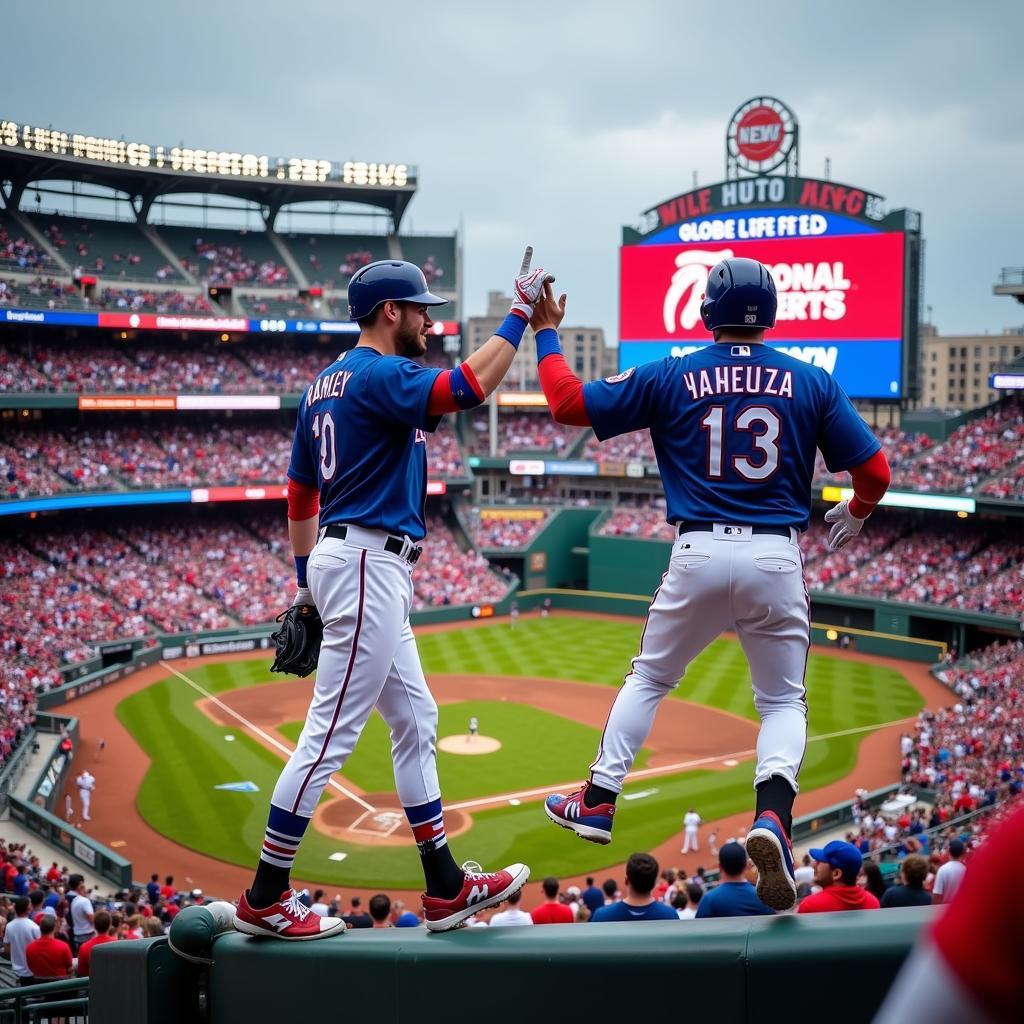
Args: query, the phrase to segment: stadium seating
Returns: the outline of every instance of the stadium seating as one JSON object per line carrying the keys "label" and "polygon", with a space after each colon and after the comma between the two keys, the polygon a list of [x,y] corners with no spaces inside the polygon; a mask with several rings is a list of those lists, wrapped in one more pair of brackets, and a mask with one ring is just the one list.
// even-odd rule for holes
{"label": "stadium seating", "polygon": [[156,229],[182,264],[196,277],[209,285],[225,285],[254,284],[270,287],[282,286],[290,282],[291,276],[280,255],[264,231],[239,231],[172,226],[161,226]]}
{"label": "stadium seating", "polygon": [[26,214],[38,230],[47,235],[71,269],[78,267],[85,273],[98,276],[105,281],[118,278],[131,281],[156,281],[179,282],[183,280],[177,271],[143,233],[134,221],[119,221],[63,215]]}
{"label": "stadium seating", "polygon": [[0,271],[36,272],[42,274],[58,274],[63,273],[45,250],[38,246],[17,222],[4,210],[0,208]]}
{"label": "stadium seating", "polygon": [[601,463],[614,462],[635,462],[654,463],[656,458],[649,431],[637,431],[617,436],[602,442],[594,436],[589,437],[584,445],[581,458]]}
{"label": "stadium seating", "polygon": [[524,516],[521,511],[500,506],[488,506],[485,515],[479,507],[469,509],[466,519],[471,540],[478,549],[516,549],[528,546],[553,513],[552,508],[536,507],[529,510],[529,517]]}
{"label": "stadium seating", "polygon": [[455,241],[452,236],[399,236],[402,258],[419,266],[423,269],[429,285],[435,288],[452,289],[456,288],[456,264]]}
{"label": "stadium seating", "polygon": [[[580,439],[581,428],[559,424],[553,421],[546,411],[534,413],[499,413],[498,428],[498,455],[525,452],[536,452],[564,454]],[[473,412],[464,436],[468,438],[467,447],[470,452],[485,455],[488,451],[488,411],[484,409]]]}
{"label": "stadium seating", "polygon": [[359,267],[390,256],[387,236],[350,234],[338,235],[295,232],[282,235],[285,243],[311,283],[329,289],[346,287],[348,281]]}

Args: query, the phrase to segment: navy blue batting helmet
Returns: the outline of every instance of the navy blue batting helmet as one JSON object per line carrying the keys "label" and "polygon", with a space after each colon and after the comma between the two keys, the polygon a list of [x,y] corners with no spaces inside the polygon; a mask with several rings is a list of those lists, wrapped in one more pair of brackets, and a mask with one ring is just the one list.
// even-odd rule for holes
{"label": "navy blue batting helmet", "polygon": [[710,331],[727,327],[774,328],[776,319],[777,297],[775,284],[767,267],[755,260],[747,258],[728,258],[715,265],[710,272],[705,295],[700,311],[704,325]]}
{"label": "navy blue batting helmet", "polygon": [[400,301],[429,306],[444,304],[448,301],[430,292],[423,271],[416,265],[408,262],[391,260],[384,260],[371,263],[357,271],[351,279],[348,288],[349,315],[351,320],[360,320],[372,313],[384,301]]}

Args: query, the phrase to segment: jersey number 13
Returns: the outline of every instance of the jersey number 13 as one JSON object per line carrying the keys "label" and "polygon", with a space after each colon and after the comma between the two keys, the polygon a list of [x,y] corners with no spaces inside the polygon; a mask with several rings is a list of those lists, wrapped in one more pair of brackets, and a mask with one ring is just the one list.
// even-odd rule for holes
{"label": "jersey number 13", "polygon": [[[780,457],[778,442],[781,430],[781,422],[777,413],[769,407],[753,405],[744,408],[735,416],[732,429],[751,433],[755,457],[734,455],[731,459],[732,468],[741,477],[750,481],[762,481],[772,476],[778,468]],[[708,433],[707,473],[708,479],[723,479],[724,473],[725,407],[718,405],[710,407],[700,422],[701,429]]]}

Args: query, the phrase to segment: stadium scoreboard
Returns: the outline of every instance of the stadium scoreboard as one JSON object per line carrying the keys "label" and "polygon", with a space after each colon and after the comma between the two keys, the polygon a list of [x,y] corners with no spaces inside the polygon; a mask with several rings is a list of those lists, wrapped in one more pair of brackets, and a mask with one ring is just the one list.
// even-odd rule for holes
{"label": "stadium scoreboard", "polygon": [[624,228],[620,256],[619,371],[653,359],[687,354],[711,342],[699,314],[710,268],[727,257],[749,257],[769,265],[779,291],[777,326],[765,336],[770,345],[831,372],[852,398],[894,400],[918,397],[921,219],[915,210],[888,211],[883,197],[865,188],[798,176],[798,124],[792,112],[774,97],[760,97],[743,104],[732,118],[726,141],[727,180],[680,194],[646,210],[637,226]]}

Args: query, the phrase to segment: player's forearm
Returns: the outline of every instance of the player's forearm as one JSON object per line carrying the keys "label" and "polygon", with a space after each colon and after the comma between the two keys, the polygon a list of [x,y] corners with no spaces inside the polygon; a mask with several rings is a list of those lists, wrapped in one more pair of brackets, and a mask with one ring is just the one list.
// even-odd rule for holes
{"label": "player's forearm", "polygon": [[[479,384],[484,399],[491,394],[503,380],[511,366],[526,325],[517,315],[511,313],[499,329],[500,333],[494,335],[465,361]],[[522,324],[521,328],[512,320]]]}
{"label": "player's forearm", "polygon": [[560,349],[556,330],[547,328],[537,333],[538,376],[554,421],[567,425],[590,426],[591,422],[583,400],[583,383],[569,367]]}
{"label": "player's forearm", "polygon": [[849,503],[850,513],[858,519],[863,519],[870,515],[887,490],[891,480],[891,471],[884,452],[880,449],[870,459],[850,470],[853,486],[854,494]]}
{"label": "player's forearm", "polygon": [[297,586],[304,589],[307,585],[306,574],[308,557],[316,543],[319,526],[319,493],[316,487],[303,484],[289,477],[287,490],[288,512],[288,532],[295,562]]}

